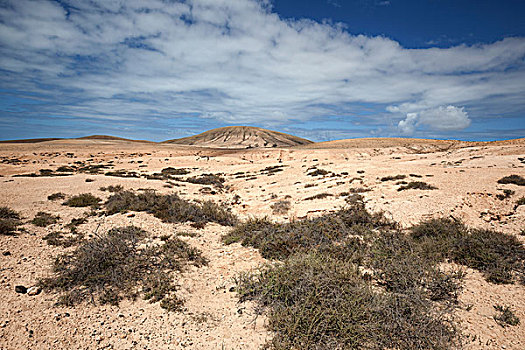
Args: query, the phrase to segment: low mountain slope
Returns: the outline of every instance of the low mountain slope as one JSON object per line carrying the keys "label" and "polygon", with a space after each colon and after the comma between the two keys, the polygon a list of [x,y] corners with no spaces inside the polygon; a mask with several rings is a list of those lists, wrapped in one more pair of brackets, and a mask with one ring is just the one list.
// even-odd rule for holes
{"label": "low mountain slope", "polygon": [[255,127],[241,126],[229,126],[210,130],[194,136],[184,138],[165,141],[165,143],[182,144],[211,147],[232,148],[253,148],[276,147],[289,147],[310,144],[314,142],[302,138],[287,134]]}

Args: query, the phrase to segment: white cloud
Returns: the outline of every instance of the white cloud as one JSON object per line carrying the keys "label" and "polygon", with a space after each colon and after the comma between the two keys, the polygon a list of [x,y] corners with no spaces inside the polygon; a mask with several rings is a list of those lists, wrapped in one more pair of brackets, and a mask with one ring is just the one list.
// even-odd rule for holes
{"label": "white cloud", "polygon": [[450,105],[445,107],[443,106],[436,108],[424,110],[418,113],[407,113],[406,118],[398,123],[399,131],[404,135],[412,135],[416,131],[416,127],[423,125],[428,126],[431,130],[444,131],[453,131],[465,129],[471,124],[468,114],[464,109]]}
{"label": "white cloud", "polygon": [[[68,11],[55,1],[7,0],[0,7],[0,68],[4,71],[0,80],[3,89],[44,94],[53,104],[53,113],[82,117],[89,116],[136,119],[152,116],[168,119],[190,114],[209,118],[246,123],[271,123],[329,115],[348,115],[359,105],[368,104],[397,120],[407,117],[399,123],[399,131],[415,132],[419,124],[440,131],[457,130],[468,126],[469,116],[458,106],[475,105],[487,99],[515,102],[506,108],[522,111],[525,92],[525,38],[509,38],[490,44],[413,50],[404,48],[392,39],[349,34],[341,25],[302,20],[284,20],[272,12],[268,1],[236,0],[190,0],[183,2],[170,1],[64,0]],[[416,112],[417,118],[407,116]]]}

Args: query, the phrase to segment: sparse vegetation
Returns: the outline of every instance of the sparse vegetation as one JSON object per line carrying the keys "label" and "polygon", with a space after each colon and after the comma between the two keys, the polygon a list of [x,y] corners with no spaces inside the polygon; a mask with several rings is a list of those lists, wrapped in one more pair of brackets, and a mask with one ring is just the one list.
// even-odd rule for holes
{"label": "sparse vegetation", "polygon": [[276,202],[271,205],[272,210],[274,215],[283,215],[287,213],[290,209],[291,208],[291,204],[289,200],[281,200],[277,202]]}
{"label": "sparse vegetation", "polygon": [[519,318],[518,318],[510,308],[509,306],[494,305],[494,309],[499,313],[497,315],[493,316],[494,320],[501,326],[503,327],[510,326],[515,326],[519,324],[520,322]]}
{"label": "sparse vegetation", "polygon": [[406,175],[396,175],[394,176],[390,176],[382,177],[380,180],[381,182],[397,180],[402,180],[406,178]]}
{"label": "sparse vegetation", "polygon": [[63,233],[58,231],[53,231],[42,238],[47,242],[47,244],[55,246],[60,246],[65,248],[70,247],[74,245],[80,244],[83,240],[83,235],[79,235],[77,234],[68,236]]}
{"label": "sparse vegetation", "polygon": [[19,213],[9,208],[4,206],[5,207],[0,207],[0,235],[13,235],[17,230],[19,225],[21,225],[20,217]]}
{"label": "sparse vegetation", "polygon": [[161,173],[165,175],[185,175],[190,173],[191,172],[187,169],[183,168],[178,168],[168,167],[161,170]]}
{"label": "sparse vegetation", "polygon": [[330,172],[326,170],[322,169],[316,169],[312,172],[306,174],[309,176],[323,176],[329,174]]}
{"label": "sparse vegetation", "polygon": [[303,200],[309,200],[324,199],[324,198],[333,196],[333,194],[325,193],[320,193],[306,198]]}
{"label": "sparse vegetation", "polygon": [[425,256],[437,261],[441,261],[446,258],[461,264],[481,271],[487,280],[494,283],[512,283],[516,278],[524,280],[525,274],[525,249],[521,243],[515,236],[496,232],[491,230],[469,229],[462,223],[449,219],[435,219],[422,223],[412,228],[412,237],[421,244]]}
{"label": "sparse vegetation", "polygon": [[130,191],[121,191],[112,195],[105,204],[107,213],[111,215],[116,213],[130,211],[145,211],[164,221],[173,223],[190,221],[196,223],[216,222],[222,225],[231,226],[236,223],[236,217],[228,210],[211,201],[206,201],[200,204],[192,203],[182,199],[177,194],[163,195],[159,195],[152,191],[146,191],[142,193],[136,194]]}
{"label": "sparse vegetation", "polygon": [[409,183],[398,188],[398,191],[408,190],[409,189],[428,190],[433,190],[438,188],[421,181],[412,181],[414,182],[409,182]]}
{"label": "sparse vegetation", "polygon": [[63,204],[67,206],[74,207],[86,207],[90,206],[94,207],[98,205],[101,200],[100,198],[96,197],[90,193],[85,193],[83,194],[77,195],[70,198],[66,201]]}
{"label": "sparse vegetation", "polygon": [[59,192],[51,194],[46,198],[49,200],[54,200],[63,199],[67,196],[63,193]]}
{"label": "sparse vegetation", "polygon": [[428,349],[451,349],[459,346],[459,334],[451,313],[461,286],[462,273],[458,272],[444,272],[439,269],[437,260],[426,257],[418,241],[400,231],[380,214],[371,214],[366,210],[362,201],[356,200],[351,207],[318,218],[283,224],[275,224],[266,219],[252,219],[238,225],[222,239],[226,243],[238,242],[258,248],[264,258],[279,259],[282,263],[265,265],[259,271],[238,275],[237,290],[240,301],[253,300],[258,304],[258,313],[266,310],[269,321],[268,326],[275,336],[266,346],[272,349],[306,348],[311,349],[362,349],[365,343],[367,348]]}
{"label": "sparse vegetation", "polygon": [[525,178],[519,175],[512,175],[501,178],[497,182],[500,184],[514,184],[520,186],[525,186]]}
{"label": "sparse vegetation", "polygon": [[503,194],[497,194],[496,197],[497,199],[502,200],[509,198],[514,194],[515,194],[515,191],[508,189],[503,189]]}
{"label": "sparse vegetation", "polygon": [[225,182],[225,179],[219,175],[213,174],[203,174],[203,175],[196,177],[190,177],[186,179],[186,182],[193,183],[193,184],[210,185],[217,186],[215,187],[220,188],[224,187],[223,183]]}
{"label": "sparse vegetation", "polygon": [[57,223],[60,218],[58,215],[54,215],[49,213],[40,211],[36,215],[31,222],[33,225],[41,227],[46,227],[52,224],[53,224]]}
{"label": "sparse vegetation", "polygon": [[53,267],[54,276],[39,281],[44,289],[57,291],[61,293],[57,303],[63,305],[72,306],[86,300],[97,298],[101,304],[109,303],[117,306],[123,298],[133,299],[140,295],[152,302],[161,302],[161,306],[169,310],[178,310],[183,303],[175,294],[177,288],[173,281],[173,274],[182,271],[186,264],[201,266],[207,263],[206,259],[202,257],[199,251],[177,238],[170,238],[157,245],[153,244],[142,245],[148,238],[148,233],[136,227],[130,226],[110,230],[107,234],[85,241],[72,252],[60,255],[56,260]]}
{"label": "sparse vegetation", "polygon": [[111,193],[119,192],[124,190],[124,187],[121,185],[110,185],[106,187],[100,187],[99,190],[104,191],[113,192]]}

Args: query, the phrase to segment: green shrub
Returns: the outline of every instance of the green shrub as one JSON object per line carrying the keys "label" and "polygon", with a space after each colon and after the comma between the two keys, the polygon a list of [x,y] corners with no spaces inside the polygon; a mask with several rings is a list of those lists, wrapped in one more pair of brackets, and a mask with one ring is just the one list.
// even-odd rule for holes
{"label": "green shrub", "polygon": [[96,197],[90,193],[85,193],[83,194],[77,195],[70,198],[62,204],[72,207],[86,207],[90,206],[94,207],[98,206],[98,205],[101,200],[100,198]]}

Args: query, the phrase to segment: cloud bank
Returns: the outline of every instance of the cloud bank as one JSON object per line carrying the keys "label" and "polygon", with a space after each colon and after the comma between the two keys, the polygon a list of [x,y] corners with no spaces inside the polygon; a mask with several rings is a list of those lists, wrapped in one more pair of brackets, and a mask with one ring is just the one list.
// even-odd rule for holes
{"label": "cloud bank", "polygon": [[[494,43],[446,48],[406,49],[390,38],[353,35],[340,24],[284,19],[273,13],[269,2],[246,0],[189,0],[185,1],[153,0],[71,0],[51,1],[7,0],[0,3],[0,87],[4,102],[0,106],[4,117],[16,120],[38,116],[59,116],[92,122],[124,122],[132,125],[135,121],[154,120],[158,122],[187,118],[207,118],[222,123],[277,125],[310,120],[314,118],[340,116],[349,122],[369,125],[369,130],[379,126],[406,135],[429,129],[444,132],[464,129],[488,112],[494,115],[502,105],[510,117],[522,112],[525,106],[525,38],[507,38]],[[492,110],[481,106],[487,100],[491,101]],[[358,112],[365,108],[372,112],[364,115]]]}

